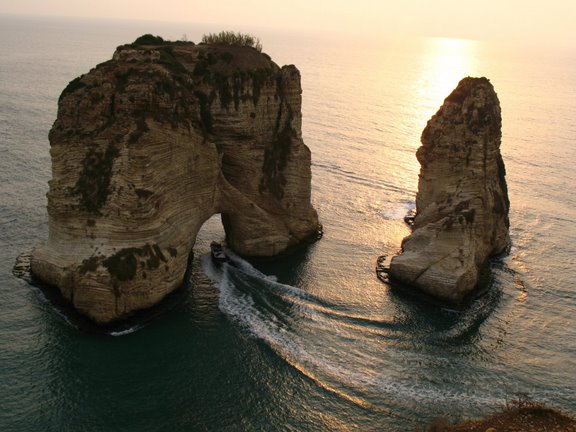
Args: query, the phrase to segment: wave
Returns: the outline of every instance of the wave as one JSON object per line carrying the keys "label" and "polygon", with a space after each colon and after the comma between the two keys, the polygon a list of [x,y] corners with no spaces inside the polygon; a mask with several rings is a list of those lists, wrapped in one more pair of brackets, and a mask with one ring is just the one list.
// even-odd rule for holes
{"label": "wave", "polygon": [[408,201],[401,203],[401,205],[393,208],[384,210],[379,213],[384,219],[391,220],[403,220],[409,212],[415,209],[415,201]]}
{"label": "wave", "polygon": [[139,325],[134,325],[134,326],[121,330],[111,331],[106,333],[107,335],[116,337],[123,336],[133,333],[139,330],[145,326]]}

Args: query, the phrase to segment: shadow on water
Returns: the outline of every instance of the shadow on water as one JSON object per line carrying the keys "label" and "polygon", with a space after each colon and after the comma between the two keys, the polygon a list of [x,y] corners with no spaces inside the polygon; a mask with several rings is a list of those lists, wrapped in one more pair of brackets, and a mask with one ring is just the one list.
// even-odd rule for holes
{"label": "shadow on water", "polygon": [[304,247],[300,247],[289,254],[282,257],[282,259],[272,260],[250,260],[251,264],[257,269],[264,274],[271,274],[276,276],[279,281],[288,285],[297,286],[301,286],[303,277],[306,273],[316,244],[315,242]]}
{"label": "shadow on water", "polygon": [[59,326],[48,326],[46,331],[52,342],[46,346],[52,363],[46,367],[47,379],[39,385],[44,393],[42,422],[23,430],[45,430],[47,425],[66,425],[69,430],[133,430],[146,431],[169,430],[233,430],[229,425],[241,423],[243,411],[237,409],[238,401],[251,402],[242,393],[242,389],[250,389],[252,379],[248,370],[245,348],[235,332],[222,320],[214,324],[209,330],[190,322],[187,311],[178,308],[146,328],[121,338],[103,337],[76,331],[65,331]]}

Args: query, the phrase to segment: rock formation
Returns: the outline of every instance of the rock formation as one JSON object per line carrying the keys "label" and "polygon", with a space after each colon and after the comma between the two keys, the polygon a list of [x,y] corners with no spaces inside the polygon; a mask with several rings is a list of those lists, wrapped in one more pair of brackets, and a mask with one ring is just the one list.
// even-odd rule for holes
{"label": "rock formation", "polygon": [[391,279],[445,301],[458,304],[478,285],[480,272],[490,256],[505,252],[510,245],[508,213],[509,206],[504,165],[500,152],[501,132],[501,115],[499,101],[491,83],[485,78],[468,78],[462,80],[457,87],[445,100],[441,108],[429,121],[422,134],[422,145],[416,153],[421,166],[413,232],[403,240],[401,255],[395,256],[390,263],[389,275]]}
{"label": "rock formation", "polygon": [[268,56],[250,47],[169,42],[151,38],[141,38],[133,44],[118,47],[111,60],[103,63],[70,83],[60,96],[57,119],[50,132],[52,172],[48,195],[49,235],[47,241],[37,246],[32,254],[31,267],[34,277],[58,287],[77,309],[99,323],[107,323],[154,304],[182,284],[190,253],[201,225],[214,214],[221,214],[228,245],[240,255],[255,257],[278,255],[306,241],[317,234],[318,217],[311,204],[311,154],[301,137],[301,88],[299,71],[293,66],[278,67]]}

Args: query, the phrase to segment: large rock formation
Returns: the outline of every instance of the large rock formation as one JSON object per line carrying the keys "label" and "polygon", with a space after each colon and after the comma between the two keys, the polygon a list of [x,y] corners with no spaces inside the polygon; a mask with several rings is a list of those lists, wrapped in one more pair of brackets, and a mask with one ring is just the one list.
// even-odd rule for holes
{"label": "large rock formation", "polygon": [[422,145],[416,153],[421,166],[413,231],[402,243],[402,254],[392,259],[389,271],[391,279],[416,288],[439,299],[458,304],[478,285],[480,271],[490,256],[506,251],[510,243],[508,213],[509,206],[504,165],[500,152],[501,132],[501,112],[498,98],[489,80],[485,78],[465,78],[445,100],[441,108],[429,121],[421,136]]}
{"label": "large rock formation", "polygon": [[301,88],[299,71],[293,66],[278,67],[268,56],[250,47],[185,43],[169,43],[149,38],[150,44],[138,42],[117,48],[112,59],[71,82],[60,97],[58,115],[50,134],[52,173],[48,195],[49,238],[33,250],[31,269],[36,277],[57,287],[76,308],[99,323],[106,323],[156,303],[182,283],[191,250],[201,225],[214,214],[221,213],[228,245],[243,256],[275,256],[303,243],[318,232],[318,217],[310,202],[311,182],[310,152],[301,137]]}

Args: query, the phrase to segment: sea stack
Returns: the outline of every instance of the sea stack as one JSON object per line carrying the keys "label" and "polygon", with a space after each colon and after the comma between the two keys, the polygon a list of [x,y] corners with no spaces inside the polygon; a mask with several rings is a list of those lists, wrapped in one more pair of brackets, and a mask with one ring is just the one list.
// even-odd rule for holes
{"label": "sea stack", "polygon": [[147,35],[128,45],[118,47],[111,60],[97,66],[88,73],[72,81],[61,94],[58,105],[58,115],[49,135],[52,163],[52,179],[48,185],[49,237],[32,252],[31,271],[35,277],[54,286],[80,311],[98,323],[108,323],[155,304],[182,284],[190,253],[202,224],[214,214],[221,214],[228,246],[245,257],[270,257],[278,255],[306,242],[318,233],[318,216],[311,204],[311,155],[301,135],[301,94],[300,73],[295,66],[278,67],[268,56],[249,46],[171,42]]}
{"label": "sea stack", "polygon": [[501,135],[501,112],[498,98],[488,78],[467,78],[462,79],[457,87],[446,99],[436,114],[428,122],[421,136],[422,145],[417,152],[417,158],[421,165],[413,231],[402,243],[402,253],[391,260],[389,275],[392,281],[398,281],[404,288],[417,290],[442,301],[458,305],[478,286],[480,273],[490,257],[507,251],[510,245],[508,211],[509,205],[504,165],[500,151]]}

